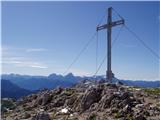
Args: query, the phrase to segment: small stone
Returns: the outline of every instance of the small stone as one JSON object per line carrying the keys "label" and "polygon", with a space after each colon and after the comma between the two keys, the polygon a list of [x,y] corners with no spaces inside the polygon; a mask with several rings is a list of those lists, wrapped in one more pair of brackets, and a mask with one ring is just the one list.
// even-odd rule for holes
{"label": "small stone", "polygon": [[23,113],[21,118],[23,119],[27,119],[31,117],[31,115],[25,112],[24,115]]}
{"label": "small stone", "polygon": [[135,120],[148,120],[143,116],[145,115],[137,115],[135,118]]}
{"label": "small stone", "polygon": [[48,113],[44,111],[40,111],[37,115],[32,118],[32,120],[51,120],[51,119]]}

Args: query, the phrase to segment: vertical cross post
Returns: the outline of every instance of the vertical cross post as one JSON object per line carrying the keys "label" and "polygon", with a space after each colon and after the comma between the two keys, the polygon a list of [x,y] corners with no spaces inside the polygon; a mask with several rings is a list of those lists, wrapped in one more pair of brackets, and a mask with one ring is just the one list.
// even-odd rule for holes
{"label": "vertical cross post", "polygon": [[107,54],[107,66],[106,77],[110,83],[112,79],[111,63],[111,41],[112,27],[112,8],[108,8],[108,18],[107,22],[108,26],[107,33],[107,49],[108,47]]}
{"label": "vertical cross post", "polygon": [[108,8],[108,17],[107,24],[105,24],[101,26],[98,25],[97,27],[97,31],[104,29],[107,29],[107,64],[106,79],[107,81],[112,82],[113,72],[112,74],[111,63],[111,52],[112,40],[111,42],[112,36],[112,27],[119,25],[125,24],[124,23],[124,19],[119,20],[112,22],[112,7]]}

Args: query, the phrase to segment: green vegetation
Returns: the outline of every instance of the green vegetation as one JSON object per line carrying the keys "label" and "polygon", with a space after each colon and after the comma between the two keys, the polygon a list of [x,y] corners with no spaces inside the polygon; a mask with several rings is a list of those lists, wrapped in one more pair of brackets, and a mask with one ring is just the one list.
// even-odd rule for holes
{"label": "green vegetation", "polygon": [[117,118],[121,118],[123,116],[119,113],[121,112],[117,112],[114,117]]}
{"label": "green vegetation", "polygon": [[142,90],[146,91],[144,92],[155,95],[160,95],[160,88],[146,88]]}
{"label": "green vegetation", "polygon": [[65,89],[64,92],[64,94],[68,95],[68,96],[73,94],[74,92],[74,90],[72,89]]}
{"label": "green vegetation", "polygon": [[127,89],[130,91],[137,91],[143,89],[140,87],[132,86]]}
{"label": "green vegetation", "polygon": [[[114,117],[117,119],[122,118],[120,117],[124,117],[122,113],[118,112],[115,114],[114,113]],[[126,116],[126,120],[134,120],[133,116],[131,114],[127,114]]]}
{"label": "green vegetation", "polygon": [[131,91],[137,91],[142,90],[147,93],[155,95],[160,95],[160,88],[148,88],[134,87],[129,87],[128,90]]}
{"label": "green vegetation", "polygon": [[133,116],[130,114],[127,115],[127,120],[134,120]]}
{"label": "green vegetation", "polygon": [[15,108],[15,106],[13,102],[6,100],[1,100],[1,111],[4,112],[5,112],[7,107],[7,109],[11,109]]}

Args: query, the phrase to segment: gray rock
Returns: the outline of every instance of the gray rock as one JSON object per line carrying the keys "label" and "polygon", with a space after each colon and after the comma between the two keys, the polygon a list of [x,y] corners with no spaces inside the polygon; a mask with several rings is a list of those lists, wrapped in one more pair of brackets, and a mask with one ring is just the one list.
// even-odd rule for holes
{"label": "gray rock", "polygon": [[45,105],[51,101],[52,97],[49,93],[46,92],[36,97],[37,98],[33,104],[35,106],[41,105]]}
{"label": "gray rock", "polygon": [[23,119],[27,119],[31,117],[31,115],[30,114],[25,112],[26,113],[22,114],[21,118]]}
{"label": "gray rock", "polygon": [[36,116],[35,116],[31,119],[33,120],[51,120],[51,119],[48,113],[44,111],[39,112]]}
{"label": "gray rock", "polygon": [[148,120],[143,116],[145,115],[137,115],[135,118],[135,120]]}
{"label": "gray rock", "polygon": [[67,100],[63,97],[58,97],[60,98],[55,99],[53,103],[52,104],[53,107],[60,107],[64,105],[65,104],[65,100]]}
{"label": "gray rock", "polygon": [[98,102],[101,98],[101,93],[102,91],[101,90],[97,88],[98,89],[92,88],[91,89],[87,89],[83,97],[82,98],[80,105],[81,103],[80,107],[81,105],[81,110],[84,111],[90,108],[90,107],[93,103]]}
{"label": "gray rock", "polygon": [[49,93],[46,93],[42,95],[42,105],[46,105],[50,100],[51,102],[51,97]]}

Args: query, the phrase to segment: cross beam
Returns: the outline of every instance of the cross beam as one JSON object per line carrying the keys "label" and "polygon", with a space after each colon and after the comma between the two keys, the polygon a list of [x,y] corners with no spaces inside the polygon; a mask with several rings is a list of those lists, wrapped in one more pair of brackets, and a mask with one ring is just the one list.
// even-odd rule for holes
{"label": "cross beam", "polygon": [[106,24],[99,26],[98,24],[97,29],[97,31],[105,29],[107,29],[107,67],[106,76],[106,80],[109,80],[107,81],[112,82],[113,72],[112,74],[111,65],[111,41],[112,27],[114,27],[118,25],[123,25],[125,23],[124,19],[119,20],[112,22],[112,7],[108,8],[108,17],[107,24]]}

